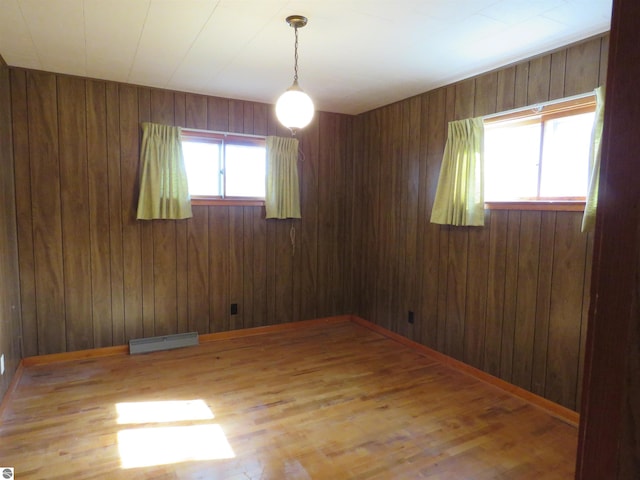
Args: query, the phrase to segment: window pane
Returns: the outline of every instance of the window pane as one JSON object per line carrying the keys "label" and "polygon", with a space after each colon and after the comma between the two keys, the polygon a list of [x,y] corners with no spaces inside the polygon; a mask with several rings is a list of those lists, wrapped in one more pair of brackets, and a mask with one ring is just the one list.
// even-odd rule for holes
{"label": "window pane", "polygon": [[485,127],[485,184],[484,188],[486,201],[506,201],[537,197],[537,185],[541,127],[539,123],[532,124],[491,127]]}
{"label": "window pane", "polygon": [[545,121],[540,193],[541,197],[585,197],[587,188],[590,140],[594,117],[594,113],[578,114]]}
{"label": "window pane", "polygon": [[189,194],[197,196],[217,196],[221,195],[220,186],[220,143],[200,142],[182,140],[182,146],[189,186]]}
{"label": "window pane", "polygon": [[226,189],[226,196],[233,197],[259,197],[263,198],[265,195],[265,179],[266,165],[265,148],[260,146],[227,144],[225,149],[226,155],[225,161]]}

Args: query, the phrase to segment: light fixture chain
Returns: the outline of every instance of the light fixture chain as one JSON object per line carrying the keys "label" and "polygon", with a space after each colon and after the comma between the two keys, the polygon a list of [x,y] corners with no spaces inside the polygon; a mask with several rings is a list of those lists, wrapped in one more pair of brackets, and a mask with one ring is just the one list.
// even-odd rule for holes
{"label": "light fixture chain", "polygon": [[294,82],[297,82],[298,78],[298,26],[294,27],[295,37],[294,58]]}

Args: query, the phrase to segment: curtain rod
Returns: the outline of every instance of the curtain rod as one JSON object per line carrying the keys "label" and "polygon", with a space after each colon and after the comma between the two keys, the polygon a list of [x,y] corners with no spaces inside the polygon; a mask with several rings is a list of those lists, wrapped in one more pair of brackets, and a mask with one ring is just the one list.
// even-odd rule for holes
{"label": "curtain rod", "polygon": [[538,103],[531,105],[516,108],[509,110],[486,115],[480,117],[485,120],[511,114],[534,109],[541,108],[558,103],[581,99],[591,96],[595,96],[595,91],[584,93],[558,99]]}
{"label": "curtain rod", "polygon": [[257,138],[264,139],[269,135],[260,135],[240,133],[228,132],[200,129],[183,127],[179,127],[183,130],[194,132],[207,133],[217,134],[217,135],[242,137]]}

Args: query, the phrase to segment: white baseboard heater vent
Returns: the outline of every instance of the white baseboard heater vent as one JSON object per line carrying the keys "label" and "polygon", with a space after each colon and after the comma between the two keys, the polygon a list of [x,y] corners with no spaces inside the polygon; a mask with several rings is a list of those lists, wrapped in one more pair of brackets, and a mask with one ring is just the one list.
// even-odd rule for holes
{"label": "white baseboard heater vent", "polygon": [[191,332],[185,333],[136,339],[129,340],[130,354],[136,354],[167,350],[184,347],[198,345],[199,341],[197,332]]}

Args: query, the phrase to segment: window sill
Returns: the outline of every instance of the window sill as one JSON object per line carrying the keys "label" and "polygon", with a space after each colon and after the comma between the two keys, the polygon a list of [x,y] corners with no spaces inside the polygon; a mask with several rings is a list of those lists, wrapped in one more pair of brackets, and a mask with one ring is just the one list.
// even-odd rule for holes
{"label": "window sill", "polygon": [[221,198],[199,197],[192,197],[191,202],[192,206],[264,206],[265,202],[264,199],[255,199],[247,198],[249,199],[233,198]]}
{"label": "window sill", "polygon": [[492,210],[519,210],[528,211],[532,210],[537,211],[584,211],[585,205],[585,201],[518,201],[516,202],[485,202],[485,209]]}

